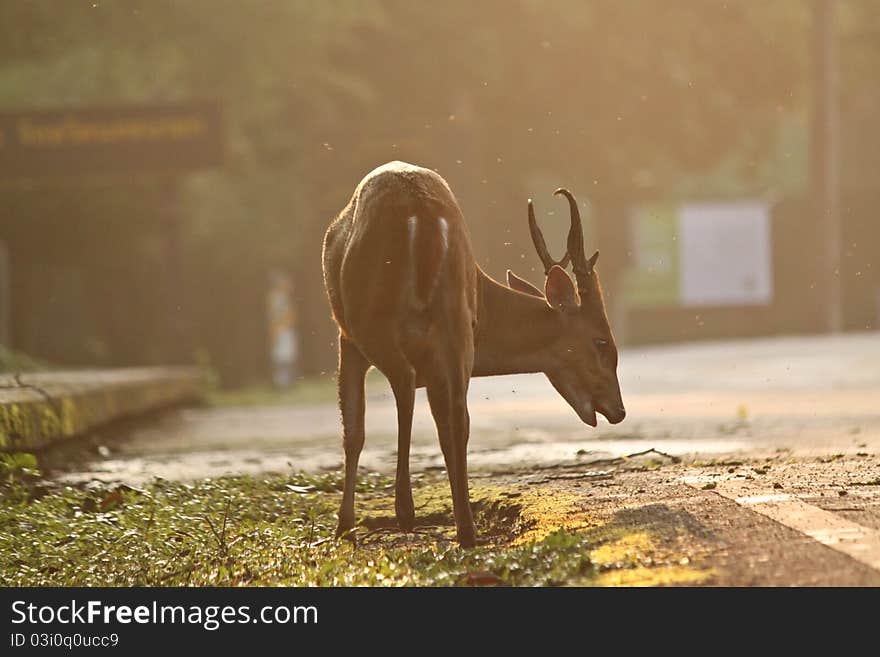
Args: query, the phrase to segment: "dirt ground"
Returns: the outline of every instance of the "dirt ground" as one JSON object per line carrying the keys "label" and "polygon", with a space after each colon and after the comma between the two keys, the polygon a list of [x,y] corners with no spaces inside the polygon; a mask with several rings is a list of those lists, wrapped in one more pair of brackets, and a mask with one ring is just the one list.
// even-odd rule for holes
{"label": "dirt ground", "polygon": [[[470,396],[472,431],[469,449],[473,498],[486,540],[513,542],[539,538],[562,526],[602,536],[592,563],[609,565],[603,585],[880,585],[880,333],[832,337],[789,338],[637,349],[622,352],[620,377],[629,418],[619,426],[584,427],[541,375],[473,380]],[[112,430],[56,460],[55,476],[72,481],[90,480],[140,482],[156,476],[184,480],[238,473],[313,471],[339,468],[341,462],[340,425],[335,405],[329,403],[294,406],[242,406],[178,410],[147,426]],[[423,521],[451,533],[448,487],[426,403],[420,394],[414,428],[413,468],[417,489],[417,512]],[[361,462],[363,469],[393,473],[395,457],[395,413],[388,389],[372,387],[367,410],[367,444]],[[357,510],[367,530],[393,525],[393,499],[362,500]],[[418,540],[389,531],[381,540]]]}
{"label": "dirt ground", "polygon": [[[571,466],[538,468],[502,473],[480,473],[472,479],[472,496],[482,540],[491,544],[516,544],[544,537],[561,528],[581,533],[599,547],[590,554],[591,561],[606,572],[591,584],[637,586],[671,585],[782,586],[880,586],[880,459],[876,456],[828,459],[797,459],[784,454],[758,460],[719,459],[710,463],[677,463],[662,454],[650,453],[631,458],[611,459]],[[434,470],[417,478],[416,502],[419,525],[452,540],[454,531],[445,478]],[[394,530],[393,500],[387,495],[365,500],[361,506],[361,534],[374,541],[374,534],[386,527],[379,540],[388,545],[421,540]],[[775,513],[749,503],[749,499],[777,505]]]}

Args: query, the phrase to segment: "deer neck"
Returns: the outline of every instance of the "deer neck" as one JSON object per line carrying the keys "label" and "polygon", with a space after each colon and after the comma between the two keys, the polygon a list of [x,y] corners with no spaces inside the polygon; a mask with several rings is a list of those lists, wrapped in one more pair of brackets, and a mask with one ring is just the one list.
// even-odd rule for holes
{"label": "deer neck", "polygon": [[553,343],[559,332],[559,317],[543,299],[520,293],[500,284],[478,269],[478,322],[475,345],[473,376],[486,376],[506,374],[540,372],[545,370],[547,347]]}

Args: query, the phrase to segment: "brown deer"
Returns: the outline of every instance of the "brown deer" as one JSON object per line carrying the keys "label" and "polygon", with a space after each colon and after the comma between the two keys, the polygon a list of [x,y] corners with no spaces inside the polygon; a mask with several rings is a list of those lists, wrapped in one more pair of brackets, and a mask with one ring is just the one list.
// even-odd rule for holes
{"label": "brown deer", "polygon": [[[476,545],[476,533],[469,501],[466,449],[469,436],[467,393],[471,376],[542,372],[585,423],[596,427],[598,411],[614,424],[623,420],[625,413],[616,373],[618,354],[608,321],[595,263],[599,252],[586,259],[580,216],[575,198],[565,188],[555,191],[569,199],[571,221],[566,254],[559,262],[550,257],[529,200],[528,210],[531,235],[547,276],[543,292],[508,271],[508,288],[487,277],[474,260],[468,230],[456,199],[446,182],[434,171],[401,162],[390,162],[369,173],[356,188],[351,199],[325,233],[322,271],[333,314],[339,328],[338,390],[344,432],[345,482],[336,535],[353,535],[355,487],[359,456],[364,443],[365,374],[374,365],[388,378],[397,404],[398,442],[395,499],[396,518],[402,531],[413,530],[415,519],[409,472],[409,457],[415,388],[425,386],[450,482],[458,541],[464,548]],[[563,269],[570,261],[577,286]]]}

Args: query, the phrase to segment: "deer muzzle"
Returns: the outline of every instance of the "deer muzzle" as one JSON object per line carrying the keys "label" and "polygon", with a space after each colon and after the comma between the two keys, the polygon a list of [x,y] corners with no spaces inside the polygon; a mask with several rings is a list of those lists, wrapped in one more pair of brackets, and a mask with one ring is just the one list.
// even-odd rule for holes
{"label": "deer muzzle", "polygon": [[623,404],[609,408],[603,407],[597,408],[598,412],[602,414],[611,424],[617,424],[623,421],[626,416],[626,411]]}

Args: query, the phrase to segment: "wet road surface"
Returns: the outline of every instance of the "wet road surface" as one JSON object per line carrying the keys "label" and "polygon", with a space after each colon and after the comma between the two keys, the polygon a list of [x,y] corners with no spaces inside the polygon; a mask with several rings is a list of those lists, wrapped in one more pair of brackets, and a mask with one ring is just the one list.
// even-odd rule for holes
{"label": "wet road surface", "polygon": [[[800,456],[880,452],[880,332],[840,336],[800,337],[639,348],[621,351],[619,376],[628,414],[625,422],[611,427],[602,417],[596,429],[583,425],[542,374],[473,379],[469,396],[471,423],[469,463],[473,472],[565,464],[623,455],[651,448],[684,457],[738,456],[752,458],[782,453]],[[336,468],[342,463],[341,428],[336,404],[328,403],[310,406],[255,406],[178,409],[150,424],[106,436],[101,454],[77,463],[64,477],[73,480],[101,479],[136,483],[156,477],[190,479],[228,474]],[[384,382],[369,388],[367,406],[367,439],[360,465],[371,470],[393,472],[396,449],[396,415],[392,395]],[[412,470],[442,467],[442,459],[424,392],[419,390],[414,420]]]}

